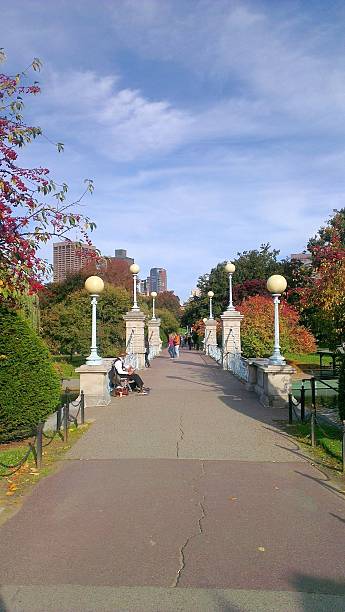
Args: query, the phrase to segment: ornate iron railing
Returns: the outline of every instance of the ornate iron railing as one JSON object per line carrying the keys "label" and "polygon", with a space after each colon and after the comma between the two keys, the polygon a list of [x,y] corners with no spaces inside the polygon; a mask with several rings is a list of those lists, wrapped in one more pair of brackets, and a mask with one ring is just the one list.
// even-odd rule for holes
{"label": "ornate iron railing", "polygon": [[129,353],[125,356],[124,361],[125,367],[132,367],[133,369],[137,369],[139,368],[139,364],[138,355],[134,353]]}
{"label": "ornate iron railing", "polygon": [[243,358],[239,352],[233,353],[228,353],[224,356],[223,361],[223,368],[228,370],[232,373],[237,377],[246,382],[248,382],[249,378],[249,366],[247,360]]}
{"label": "ornate iron railing", "polygon": [[218,363],[222,366],[223,358],[223,353],[221,348],[217,345],[209,345],[211,344],[207,345],[206,353]]}

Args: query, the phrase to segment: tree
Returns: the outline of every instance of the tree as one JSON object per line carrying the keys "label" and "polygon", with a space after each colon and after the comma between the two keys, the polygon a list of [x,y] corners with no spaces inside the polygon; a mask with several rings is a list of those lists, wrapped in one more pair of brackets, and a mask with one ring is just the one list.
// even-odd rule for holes
{"label": "tree", "polygon": [[161,325],[160,327],[162,339],[165,342],[167,342],[169,334],[173,332],[178,332],[179,328],[179,322],[172,312],[164,308],[159,308],[156,312],[157,317],[161,320]]}
{"label": "tree", "polygon": [[129,292],[133,292],[133,277],[129,269],[130,267],[129,263],[124,260],[121,260],[110,257],[100,257],[97,261],[93,261],[83,268],[82,273],[86,278],[91,275],[95,274],[101,277],[104,281],[117,287],[121,287],[126,288]]}
{"label": "tree", "polygon": [[236,268],[233,278],[234,285],[251,280],[261,279],[266,280],[273,274],[277,274],[281,273],[282,265],[277,259],[280,251],[275,249],[271,249],[271,245],[267,243],[261,245],[259,249],[253,249],[248,251],[238,252],[236,259],[232,262],[235,264]]}
{"label": "tree", "polygon": [[180,317],[180,301],[178,297],[174,293],[174,291],[165,291],[158,294],[156,298],[156,304],[157,308],[169,310],[177,319]]}
{"label": "tree", "polygon": [[310,282],[301,292],[301,307],[303,314],[319,341],[333,348],[345,341],[345,208],[335,212],[334,216],[330,218],[326,226],[320,228],[318,235],[309,241],[308,247],[311,253],[313,262],[313,275]]}
{"label": "tree", "polygon": [[246,281],[242,283],[234,285],[233,296],[233,301],[235,305],[239,304],[245,299],[251,296],[260,295],[268,295],[268,291],[266,285],[266,280],[260,279],[255,279]]}
{"label": "tree", "polygon": [[[70,229],[78,229],[83,241],[91,245],[87,232],[96,226],[87,217],[70,209],[77,205],[87,192],[92,192],[93,188],[92,181],[87,180],[84,192],[76,202],[67,203],[68,186],[64,183],[59,185],[51,179],[47,168],[28,169],[19,165],[18,151],[43,134],[41,128],[27,125],[22,114],[25,96],[38,95],[40,89],[36,81],[30,85],[25,84],[28,69],[15,75],[0,74],[0,300],[17,300],[22,293],[35,293],[50,270],[49,264],[38,255],[39,245],[46,243],[53,237],[64,238]],[[41,63],[36,57],[29,67],[36,71],[41,69]],[[4,61],[5,57],[3,50],[0,50],[0,61]],[[62,143],[57,143],[58,152],[64,149]],[[92,249],[89,256],[93,256]]]}
{"label": "tree", "polygon": [[[241,338],[242,352],[245,357],[266,357],[273,353],[274,339],[274,306],[271,298],[263,296],[253,296],[243,301],[239,308],[244,317],[241,327]],[[305,353],[314,352],[316,348],[315,340],[312,334],[305,328],[299,324],[299,315],[297,311],[284,301],[280,304],[280,342],[283,354],[286,352]]]}
{"label": "tree", "polygon": [[[90,352],[91,329],[91,315],[90,298],[85,289],[80,289],[67,296],[64,300],[54,304],[48,304],[41,308],[41,324],[42,334],[51,350],[58,353],[71,355],[76,352],[85,355]],[[124,288],[118,288],[106,283],[104,290],[100,296],[97,309],[97,331],[100,354],[105,357],[113,356],[125,347],[125,324],[122,316],[130,307],[130,296]]]}

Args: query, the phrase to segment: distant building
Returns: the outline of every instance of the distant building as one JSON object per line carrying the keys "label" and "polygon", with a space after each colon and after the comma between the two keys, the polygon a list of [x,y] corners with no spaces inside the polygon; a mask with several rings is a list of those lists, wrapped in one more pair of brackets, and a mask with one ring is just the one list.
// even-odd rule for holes
{"label": "distant building", "polygon": [[201,295],[201,290],[198,288],[193,288],[191,291],[190,298],[196,297],[200,297]]}
{"label": "distant building", "polygon": [[92,258],[90,255],[90,251],[95,251],[95,247],[71,241],[65,241],[53,244],[53,282],[61,282],[65,280],[68,275],[76,273],[82,269]]}
{"label": "distant building", "polygon": [[125,261],[130,265],[134,263],[134,259],[127,256],[127,251],[124,249],[115,249],[115,259]]}
{"label": "distant building", "polygon": [[139,291],[141,294],[148,295],[150,294],[150,280],[148,277],[147,279],[141,280],[139,282]]}
{"label": "distant building", "polygon": [[150,271],[150,292],[154,291],[160,293],[167,291],[167,273],[165,269],[161,268],[152,268]]}
{"label": "distant building", "polygon": [[290,260],[293,261],[299,261],[305,265],[312,265],[312,257],[310,253],[306,253],[302,252],[300,253],[295,253],[290,255]]}

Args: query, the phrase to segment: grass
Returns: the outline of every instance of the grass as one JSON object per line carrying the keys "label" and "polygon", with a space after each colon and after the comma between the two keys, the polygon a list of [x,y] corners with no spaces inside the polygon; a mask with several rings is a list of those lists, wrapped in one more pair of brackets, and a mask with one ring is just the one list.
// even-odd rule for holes
{"label": "grass", "polygon": [[[3,476],[8,472],[4,468],[0,468],[0,523],[6,520],[19,508],[24,499],[24,496],[31,491],[34,485],[40,480],[51,473],[55,470],[66,453],[72,446],[89,428],[89,424],[84,425],[72,426],[69,430],[68,442],[64,442],[61,438],[57,436],[50,445],[43,448],[42,466],[40,470],[36,469],[33,455],[31,453],[28,459],[24,464],[17,472],[10,476]],[[28,444],[24,442],[17,442],[0,446],[0,462],[11,464],[18,462],[25,454],[28,449]],[[49,440],[44,440],[45,444]]]}
{"label": "grass", "polygon": [[[342,458],[342,434],[341,430],[326,424],[322,424],[322,430],[318,425],[315,429],[317,446],[313,451],[322,459],[332,460],[332,467],[341,468]],[[286,426],[286,431],[303,445],[311,448],[311,424],[310,423],[295,423]]]}
{"label": "grass", "polygon": [[[319,355],[318,355],[314,353],[306,354],[290,353],[286,353],[284,356],[287,360],[292,362],[300,366],[305,364],[318,365],[319,365]],[[332,359],[329,359],[330,364],[332,363]],[[324,361],[327,358],[323,358]]]}
{"label": "grass", "polygon": [[80,374],[75,372],[75,368],[76,368],[85,363],[85,356],[75,355],[71,356],[67,355],[53,355],[52,359],[54,367],[61,379],[80,378]]}

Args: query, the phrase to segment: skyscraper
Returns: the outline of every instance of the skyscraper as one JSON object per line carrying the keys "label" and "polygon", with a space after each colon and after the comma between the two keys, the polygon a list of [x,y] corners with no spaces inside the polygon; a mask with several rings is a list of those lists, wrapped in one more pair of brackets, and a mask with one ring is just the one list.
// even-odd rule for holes
{"label": "skyscraper", "polygon": [[80,271],[91,258],[89,252],[95,250],[96,247],[70,241],[65,241],[53,244],[53,282],[60,282],[65,280],[68,274],[72,274]]}
{"label": "skyscraper", "polygon": [[150,291],[154,291],[158,293],[163,293],[161,292],[167,291],[167,273],[165,269],[161,268],[152,268],[150,271]]}

